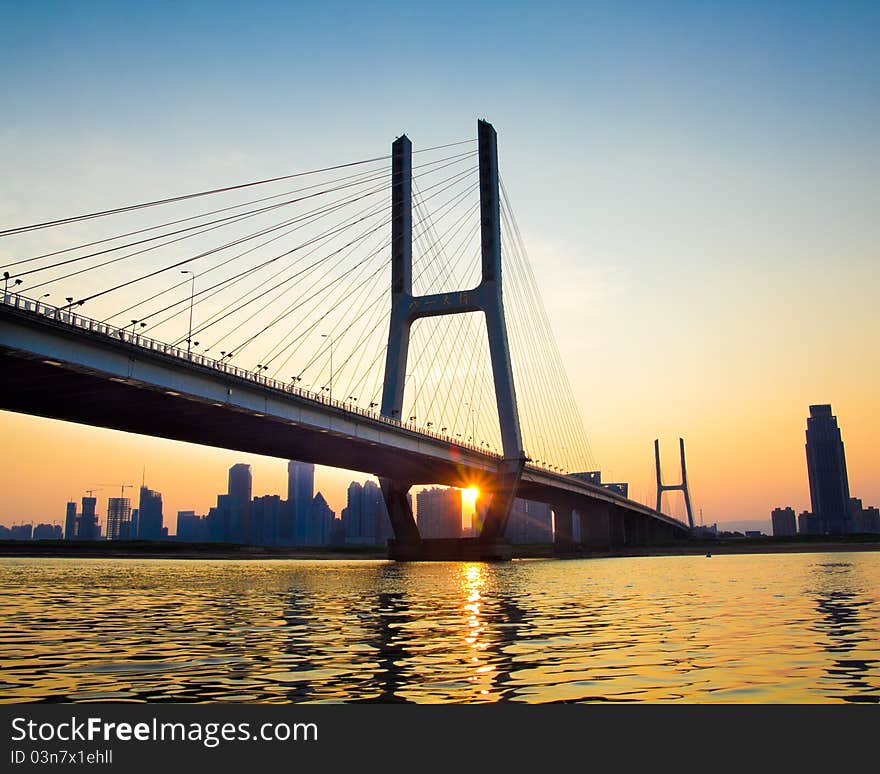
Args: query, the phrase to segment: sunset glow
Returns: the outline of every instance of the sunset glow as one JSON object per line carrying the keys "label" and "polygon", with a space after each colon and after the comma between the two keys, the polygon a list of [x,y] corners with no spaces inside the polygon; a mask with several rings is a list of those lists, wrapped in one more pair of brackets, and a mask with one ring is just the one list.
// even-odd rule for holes
{"label": "sunset glow", "polygon": [[475,487],[470,487],[462,490],[463,501],[468,507],[473,508],[479,495],[479,489]]}

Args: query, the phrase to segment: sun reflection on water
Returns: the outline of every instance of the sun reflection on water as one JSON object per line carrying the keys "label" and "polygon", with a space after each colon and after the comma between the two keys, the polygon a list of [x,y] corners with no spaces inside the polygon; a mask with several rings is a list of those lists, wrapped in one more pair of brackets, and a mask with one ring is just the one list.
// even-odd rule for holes
{"label": "sun reflection on water", "polygon": [[821,554],[639,558],[599,560],[399,564],[377,561],[241,561],[0,559],[0,664],[0,702],[41,701],[320,702],[625,701],[678,702],[880,702],[880,552]]}

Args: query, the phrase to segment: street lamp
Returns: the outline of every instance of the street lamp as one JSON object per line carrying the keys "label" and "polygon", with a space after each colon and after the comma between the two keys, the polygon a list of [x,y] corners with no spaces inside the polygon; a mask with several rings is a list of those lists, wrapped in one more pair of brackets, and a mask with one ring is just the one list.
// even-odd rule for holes
{"label": "street lamp", "polygon": [[198,275],[194,272],[190,270],[181,270],[181,274],[186,274],[191,275],[191,294],[189,314],[189,328],[187,342],[187,353],[188,359],[191,355],[192,324],[193,314],[194,292],[195,279]]}
{"label": "street lamp", "polygon": [[329,393],[330,400],[332,401],[333,377],[333,339],[331,335],[327,334],[321,334],[321,338],[327,338],[329,342],[330,358],[330,370]]}

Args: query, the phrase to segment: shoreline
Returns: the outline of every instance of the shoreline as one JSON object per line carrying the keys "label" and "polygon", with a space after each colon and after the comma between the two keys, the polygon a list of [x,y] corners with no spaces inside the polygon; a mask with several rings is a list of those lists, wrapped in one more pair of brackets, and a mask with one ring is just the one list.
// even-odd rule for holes
{"label": "shoreline", "polygon": [[[145,543],[120,541],[115,546],[103,541],[84,543],[61,541],[0,541],[0,558],[132,559],[239,560],[390,560],[386,548],[369,546],[314,548],[245,546],[232,544],[197,544],[168,541]],[[559,559],[610,558],[653,556],[677,556],[785,553],[803,553],[861,551],[880,551],[880,536],[836,540],[755,538],[704,540],[658,546],[635,546],[612,550],[577,549],[569,552],[555,552],[551,545],[513,546],[513,559]]]}

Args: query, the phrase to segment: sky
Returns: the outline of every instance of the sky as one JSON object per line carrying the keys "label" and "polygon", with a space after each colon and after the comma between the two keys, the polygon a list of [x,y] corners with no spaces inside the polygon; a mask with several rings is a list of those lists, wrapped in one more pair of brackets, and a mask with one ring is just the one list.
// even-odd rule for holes
{"label": "sky", "polygon": [[[809,404],[831,403],[842,427],[852,494],[880,506],[877,289],[880,276],[880,49],[876,44],[880,5],[854,2],[666,3],[210,3],[0,2],[0,166],[0,226],[10,226],[387,153],[388,143],[404,131],[423,147],[474,137],[476,118],[490,119],[498,131],[500,163],[595,458],[607,480],[628,480],[632,498],[654,500],[652,441],[660,437],[667,479],[675,477],[678,436],[686,438],[692,498],[706,523],[765,520],[774,506],[810,507],[803,446]],[[255,494],[284,493],[286,462],[0,412],[0,522],[63,521],[64,503],[95,486],[106,498],[116,484],[146,481],[164,494],[167,524],[179,508],[206,512],[226,485],[226,469],[237,461],[252,463]],[[316,481],[338,514],[351,473],[320,469]]]}

